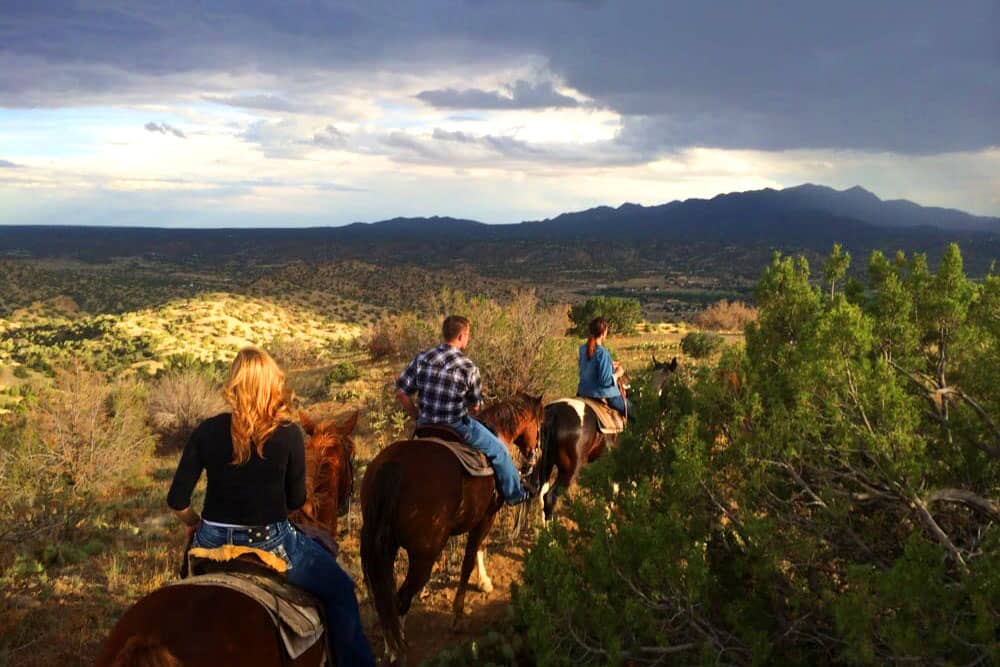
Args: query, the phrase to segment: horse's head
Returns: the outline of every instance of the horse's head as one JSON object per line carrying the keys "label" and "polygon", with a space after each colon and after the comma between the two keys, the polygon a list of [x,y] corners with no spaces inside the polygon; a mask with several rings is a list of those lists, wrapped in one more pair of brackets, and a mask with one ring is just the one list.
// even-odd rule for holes
{"label": "horse's head", "polygon": [[353,490],[354,480],[353,460],[355,448],[351,436],[358,422],[359,412],[355,411],[341,421],[327,420],[316,423],[304,411],[300,411],[300,422],[309,439],[306,452],[307,464],[307,500],[302,513],[332,532],[335,528],[336,516],[346,513]]}
{"label": "horse's head", "polygon": [[541,425],[544,419],[544,407],[541,396],[534,397],[520,390],[512,399],[491,404],[485,408],[479,418],[494,430],[502,441],[516,445],[529,465],[533,464],[539,451]]}
{"label": "horse's head", "polygon": [[676,356],[669,362],[660,362],[656,359],[655,354],[652,357],[652,386],[656,389],[658,396],[661,392],[663,387],[669,376],[676,371],[678,364]]}
{"label": "horse's head", "polygon": [[540,443],[540,432],[544,417],[544,407],[541,394],[536,397],[524,392],[518,392],[517,399],[522,408],[518,432],[514,434],[513,441],[519,448],[525,456],[531,459]]}

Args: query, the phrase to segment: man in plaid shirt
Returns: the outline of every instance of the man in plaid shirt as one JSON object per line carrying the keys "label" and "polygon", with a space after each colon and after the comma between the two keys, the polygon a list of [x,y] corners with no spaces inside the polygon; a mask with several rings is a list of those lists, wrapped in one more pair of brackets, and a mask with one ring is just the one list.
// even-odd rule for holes
{"label": "man in plaid shirt", "polygon": [[[526,500],[528,495],[506,447],[490,430],[468,413],[476,413],[483,402],[480,373],[474,363],[463,353],[470,339],[471,327],[469,319],[453,315],[446,318],[442,326],[442,344],[418,354],[397,379],[397,399],[407,412],[417,420],[418,425],[437,424],[448,426],[460,434],[467,443],[485,454],[494,469],[495,482],[502,497],[510,504],[517,504]],[[419,410],[413,401],[412,394],[419,394]]]}

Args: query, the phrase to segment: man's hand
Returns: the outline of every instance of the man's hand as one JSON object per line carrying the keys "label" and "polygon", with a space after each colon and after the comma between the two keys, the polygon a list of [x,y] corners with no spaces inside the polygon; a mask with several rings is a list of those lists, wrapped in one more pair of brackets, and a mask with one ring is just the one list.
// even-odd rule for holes
{"label": "man's hand", "polygon": [[408,415],[413,419],[417,419],[419,415],[419,411],[410,396],[401,391],[397,391],[396,397],[397,401]]}

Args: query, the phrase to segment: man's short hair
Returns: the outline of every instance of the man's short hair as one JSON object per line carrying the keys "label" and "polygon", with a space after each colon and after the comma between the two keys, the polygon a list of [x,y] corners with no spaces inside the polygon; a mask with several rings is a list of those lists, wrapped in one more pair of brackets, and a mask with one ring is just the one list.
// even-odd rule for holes
{"label": "man's short hair", "polygon": [[452,341],[456,339],[466,330],[470,328],[470,322],[468,318],[456,315],[449,315],[444,321],[442,325],[442,336],[445,342]]}

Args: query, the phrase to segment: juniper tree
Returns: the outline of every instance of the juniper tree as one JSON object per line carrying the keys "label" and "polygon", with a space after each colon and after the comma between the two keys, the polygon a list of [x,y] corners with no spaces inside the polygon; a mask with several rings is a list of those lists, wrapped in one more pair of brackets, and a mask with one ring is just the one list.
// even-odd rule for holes
{"label": "juniper tree", "polygon": [[990,275],[979,286],[964,275],[958,246],[950,246],[933,274],[923,255],[870,256],[868,283],[856,299],[815,285],[805,260],[776,255],[758,284],[759,320],[747,327],[745,348],[728,348],[717,364],[674,379],[659,398],[646,392],[639,408],[640,427],[624,437],[618,451],[584,470],[581,492],[569,506],[569,524],[546,533],[527,561],[524,587],[516,599],[539,664],[743,664],[776,662],[788,664],[883,663],[904,660],[975,665],[1000,661],[997,640],[1000,592],[1000,431],[1000,394],[994,384],[1000,370],[1000,278]]}

